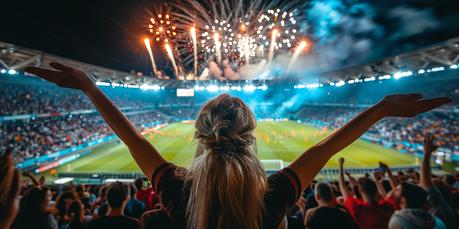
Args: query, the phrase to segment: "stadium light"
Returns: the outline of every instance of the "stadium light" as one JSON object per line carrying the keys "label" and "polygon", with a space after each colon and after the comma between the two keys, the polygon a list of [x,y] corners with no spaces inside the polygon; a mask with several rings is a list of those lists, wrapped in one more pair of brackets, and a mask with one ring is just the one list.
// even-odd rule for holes
{"label": "stadium light", "polygon": [[370,78],[366,78],[365,77],[364,82],[369,82],[374,81],[377,79],[374,77],[368,77]]}
{"label": "stadium light", "polygon": [[457,69],[458,67],[458,65],[454,64],[452,65],[450,65],[450,69]]}
{"label": "stadium light", "polygon": [[229,89],[236,91],[241,91],[241,87],[239,86],[231,86],[231,88]]}
{"label": "stadium light", "polygon": [[140,86],[140,89],[145,90],[152,90],[157,91],[161,89],[162,88],[158,85],[154,85],[142,84],[144,85]]}
{"label": "stadium light", "polygon": [[381,75],[383,76],[379,76],[378,79],[381,80],[391,79],[392,78],[391,75]]}
{"label": "stadium light", "polygon": [[395,73],[393,77],[395,78],[393,79],[398,79],[404,77],[412,76],[414,74],[410,71],[406,71],[404,72],[399,72]]}
{"label": "stadium light", "polygon": [[355,82],[355,80],[350,80],[346,83],[350,84],[354,84]]}
{"label": "stadium light", "polygon": [[228,86],[221,86],[220,89],[222,91],[229,91],[230,89],[230,87]]}
{"label": "stadium light", "polygon": [[435,67],[431,69],[432,72],[436,72],[445,70],[445,68],[443,67]]}
{"label": "stadium light", "polygon": [[320,87],[320,84],[316,83],[312,84],[308,84],[307,83],[306,88],[310,89],[314,89]]}
{"label": "stadium light", "polygon": [[17,71],[13,69],[10,69],[8,72],[8,74],[13,75],[17,73]]}
{"label": "stadium light", "polygon": [[211,85],[207,86],[206,90],[210,92],[215,92],[219,90],[219,87],[215,85]]}
{"label": "stadium light", "polygon": [[299,85],[298,83],[297,88],[300,89],[306,88],[306,85],[300,84]]}
{"label": "stadium light", "polygon": [[110,86],[110,83],[106,82],[96,82],[96,85],[101,86]]}
{"label": "stadium light", "polygon": [[266,85],[263,85],[255,87],[260,90],[264,90],[263,91],[267,90],[267,86]]}
{"label": "stadium light", "polygon": [[206,88],[203,86],[196,85],[194,88],[195,91],[204,91]]}
{"label": "stadium light", "polygon": [[418,69],[418,74],[424,74],[426,71],[424,69],[420,69],[419,71]]}
{"label": "stadium light", "polygon": [[344,81],[340,81],[335,84],[336,87],[340,87],[345,85],[345,82]]}
{"label": "stadium light", "polygon": [[243,90],[247,92],[251,92],[255,90],[257,88],[255,86],[251,85],[245,85],[243,88]]}
{"label": "stadium light", "polygon": [[3,75],[4,74],[7,72],[5,69],[1,69],[0,71]]}
{"label": "stadium light", "polygon": [[125,85],[126,88],[140,88],[140,86],[138,85],[133,84],[129,85]]}

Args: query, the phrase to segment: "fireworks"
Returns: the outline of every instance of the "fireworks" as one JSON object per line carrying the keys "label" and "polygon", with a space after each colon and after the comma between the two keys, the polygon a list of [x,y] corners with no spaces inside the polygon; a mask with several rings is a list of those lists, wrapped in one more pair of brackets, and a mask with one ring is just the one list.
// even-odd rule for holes
{"label": "fireworks", "polygon": [[305,50],[307,50],[308,44],[308,42],[306,41],[301,41],[297,48],[295,50],[292,56],[291,60],[287,69],[287,72],[290,72],[297,59],[301,53],[302,52]]}
{"label": "fireworks", "polygon": [[194,59],[193,70],[194,76],[197,76],[197,50],[197,39],[196,28],[194,27],[193,26],[190,30],[190,34],[192,39],[193,45],[193,51]]}
{"label": "fireworks", "polygon": [[165,46],[166,51],[171,62],[173,66],[174,72],[174,73],[178,78],[179,76],[178,67],[177,67],[174,56],[172,50],[172,49],[169,43],[166,43]]}
{"label": "fireworks", "polygon": [[297,23],[293,12],[289,12],[278,9],[275,10],[271,9],[264,14],[260,16],[258,20],[258,24],[256,33],[257,39],[261,39],[263,44],[267,47],[270,46],[269,37],[266,35],[270,33],[273,34],[276,30],[276,45],[273,47],[276,49],[290,49],[295,42],[296,38],[298,32],[296,24]]}
{"label": "fireworks", "polygon": [[177,28],[175,24],[173,22],[172,17],[169,13],[163,14],[160,13],[149,18],[148,30],[152,37],[154,42],[162,42],[167,43],[176,39],[177,35]]}
{"label": "fireworks", "polygon": [[[230,2],[226,0],[219,0],[213,1],[205,0],[203,1],[180,1],[173,3],[169,9],[158,11],[149,18],[148,25],[148,32],[154,44],[164,45],[166,53],[173,66],[176,79],[180,75],[194,75],[194,78],[205,75],[223,78],[240,74],[227,69],[232,68],[235,72],[241,66],[248,64],[260,64],[270,66],[272,59],[281,52],[287,55],[294,44],[298,43],[297,38],[300,34],[297,24],[298,12],[295,7],[299,1],[293,0],[286,3],[274,0],[267,3],[261,0],[235,0]],[[157,72],[150,45],[145,41],[151,60],[154,71]],[[295,60],[302,51],[294,52]],[[180,63],[180,69],[176,64]]]}
{"label": "fireworks", "polygon": [[279,33],[278,29],[273,29],[271,33],[271,40],[269,44],[269,50],[268,59],[270,63],[272,59],[274,54],[274,48],[277,47],[277,38],[279,34]]}
{"label": "fireworks", "polygon": [[155,73],[157,72],[157,68],[154,58],[152,51],[150,42],[149,38],[144,38],[144,43],[148,52],[149,56],[151,61],[152,67]]}
{"label": "fireworks", "polygon": [[240,35],[238,37],[237,48],[238,52],[241,56],[247,63],[250,62],[250,58],[254,56],[255,56],[257,47],[256,40],[252,37],[245,35],[244,36]]}

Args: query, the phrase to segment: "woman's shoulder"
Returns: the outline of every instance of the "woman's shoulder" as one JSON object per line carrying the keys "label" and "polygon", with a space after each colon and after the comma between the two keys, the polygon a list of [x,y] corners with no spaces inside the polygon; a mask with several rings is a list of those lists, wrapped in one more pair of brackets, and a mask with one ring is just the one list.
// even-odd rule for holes
{"label": "woman's shoulder", "polygon": [[179,167],[171,163],[164,163],[157,168],[154,172],[151,179],[152,183],[153,191],[157,193],[163,192],[165,193],[170,192],[174,190],[176,191],[183,188],[187,171],[185,168]]}

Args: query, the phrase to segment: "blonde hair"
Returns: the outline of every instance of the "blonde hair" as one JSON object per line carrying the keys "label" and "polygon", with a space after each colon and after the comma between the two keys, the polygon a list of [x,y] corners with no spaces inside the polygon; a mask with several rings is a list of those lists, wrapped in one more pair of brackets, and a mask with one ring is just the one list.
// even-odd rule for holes
{"label": "blonde hair", "polygon": [[187,186],[190,190],[190,195],[186,209],[188,228],[198,229],[209,228],[251,228],[256,229],[261,228],[261,223],[264,206],[264,196],[267,184],[266,176],[263,168],[256,155],[256,140],[253,132],[256,126],[256,122],[253,113],[240,99],[223,94],[205,104],[197,116],[195,138],[204,150],[196,155],[186,175]]}

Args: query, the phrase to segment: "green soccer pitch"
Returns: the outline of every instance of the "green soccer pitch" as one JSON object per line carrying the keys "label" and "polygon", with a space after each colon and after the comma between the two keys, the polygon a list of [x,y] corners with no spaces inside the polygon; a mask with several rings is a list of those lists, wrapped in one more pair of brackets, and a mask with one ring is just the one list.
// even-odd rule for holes
{"label": "green soccer pitch", "polygon": [[[257,139],[258,154],[266,169],[279,169],[281,159],[286,166],[307,149],[326,137],[330,132],[325,129],[320,129],[291,121],[260,121],[255,132]],[[96,173],[108,172],[113,173],[141,172],[123,143],[113,142],[95,148],[91,154],[57,168],[57,172]],[[414,156],[406,154],[364,141],[358,140],[337,154],[328,161],[325,168],[338,168],[338,157],[345,157],[347,168],[378,167],[378,161],[382,161],[391,166],[402,166],[415,165],[417,161]],[[196,149],[196,145],[193,139],[194,127],[192,123],[174,123],[161,128],[156,132],[145,135],[167,160],[181,166],[188,166],[193,158]]]}

